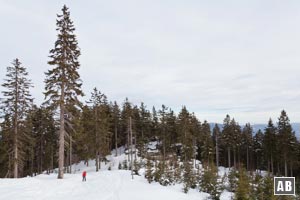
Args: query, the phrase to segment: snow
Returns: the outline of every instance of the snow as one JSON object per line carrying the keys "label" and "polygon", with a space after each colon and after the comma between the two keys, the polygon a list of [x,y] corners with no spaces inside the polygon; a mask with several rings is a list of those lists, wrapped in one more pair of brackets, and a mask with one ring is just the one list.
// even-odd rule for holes
{"label": "snow", "polygon": [[[73,174],[65,174],[63,179],[57,179],[57,174],[44,174],[33,177],[29,177],[17,179],[0,179],[0,200],[5,200],[9,199],[20,200],[80,200],[84,199],[89,200],[95,199],[108,200],[163,200],[167,199],[178,200],[196,200],[207,199],[208,195],[209,194],[200,192],[195,189],[189,190],[188,194],[182,193],[182,184],[177,184],[173,186],[162,186],[158,183],[148,183],[143,174],[140,176],[135,176],[132,180],[130,171],[124,170],[118,170],[118,164],[125,159],[125,153],[118,157],[112,156],[108,156],[109,164],[101,163],[101,169],[99,172],[95,172],[95,162],[90,160],[88,168],[83,162],[73,166]],[[232,193],[226,191],[222,193],[221,199],[224,200],[231,199]],[[81,174],[83,170],[87,171],[87,182],[82,182]],[[107,170],[110,165],[113,170]],[[140,173],[144,173],[142,169]]]}

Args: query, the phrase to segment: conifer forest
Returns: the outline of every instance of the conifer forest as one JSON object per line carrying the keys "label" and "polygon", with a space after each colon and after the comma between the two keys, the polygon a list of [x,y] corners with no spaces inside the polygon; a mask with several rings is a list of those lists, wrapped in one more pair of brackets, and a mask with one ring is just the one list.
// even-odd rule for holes
{"label": "conifer forest", "polygon": [[[223,190],[233,193],[232,199],[244,200],[251,199],[267,200],[276,199],[297,199],[300,192],[300,143],[290,121],[288,110],[278,110],[278,118],[265,118],[265,128],[256,130],[251,123],[241,124],[229,113],[224,112],[223,122],[214,123],[199,119],[194,112],[182,103],[181,110],[175,111],[168,106],[168,102],[162,102],[160,107],[148,106],[143,103],[135,104],[125,96],[121,103],[111,99],[102,92],[101,85],[95,85],[93,91],[83,91],[82,86],[86,80],[81,80],[80,69],[84,70],[80,63],[81,49],[76,34],[76,22],[73,18],[69,8],[65,4],[56,16],[56,33],[54,29],[52,35],[56,34],[56,39],[49,48],[48,59],[44,63],[49,67],[47,71],[39,75],[44,77],[44,86],[38,86],[33,83],[28,72],[29,66],[18,57],[7,61],[7,68],[1,67],[1,73],[5,74],[5,79],[0,81],[3,88],[1,92],[0,149],[0,179],[7,179],[39,176],[41,174],[55,174],[55,178],[65,180],[66,175],[74,173],[76,163],[82,162],[98,173],[110,161],[107,156],[115,157],[124,155],[124,159],[117,163],[118,170],[129,170],[132,176],[143,176],[150,185],[154,183],[168,187],[179,183],[183,193],[188,193],[192,190],[207,193],[210,199],[219,199]],[[273,185],[273,180],[275,176],[295,177],[296,187],[296,196],[274,196]],[[36,87],[43,88],[44,101],[40,104],[35,102],[35,98],[31,92]]]}

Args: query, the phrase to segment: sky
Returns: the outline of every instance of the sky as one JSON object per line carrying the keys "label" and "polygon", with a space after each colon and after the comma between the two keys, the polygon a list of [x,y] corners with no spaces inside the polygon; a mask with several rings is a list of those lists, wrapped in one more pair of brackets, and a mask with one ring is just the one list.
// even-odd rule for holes
{"label": "sky", "polygon": [[222,122],[227,113],[241,124],[248,122],[253,123],[266,123],[270,117],[276,122],[282,109],[286,110],[291,121],[300,123],[300,1],[263,0],[236,1],[168,0],[110,0],[68,1],[0,0],[0,80],[2,84],[5,77],[6,69],[15,58],[19,58],[28,71],[35,87],[31,90],[37,104],[44,100],[44,73],[52,67],[47,64],[50,49],[52,49],[57,36],[56,27],[56,14],[61,13],[61,8],[65,4],[70,8],[71,18],[74,22],[77,37],[81,51],[80,61],[81,67],[79,72],[83,81],[84,101],[88,99],[94,86],[107,95],[109,100],[122,104],[126,97],[134,104],[146,103],[148,110],[155,106],[158,110],[163,104],[177,112],[185,105],[189,111],[194,112],[202,122],[205,119],[211,122]]}

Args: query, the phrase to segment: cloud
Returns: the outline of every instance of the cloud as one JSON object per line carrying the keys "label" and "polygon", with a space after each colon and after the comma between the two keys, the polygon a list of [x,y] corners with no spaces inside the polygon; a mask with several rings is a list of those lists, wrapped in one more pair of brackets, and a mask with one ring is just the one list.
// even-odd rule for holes
{"label": "cloud", "polygon": [[[70,8],[80,46],[82,50],[80,75],[83,81],[83,87],[87,99],[93,86],[107,94],[110,100],[116,100],[121,103],[127,97],[135,103],[145,102],[150,109],[154,105],[159,108],[163,103],[178,112],[183,104],[203,119],[220,123],[227,113],[241,122],[256,122],[265,123],[269,117],[276,119],[282,108],[286,109],[292,121],[296,121],[300,118],[299,90],[300,59],[299,55],[300,37],[300,29],[298,23],[300,16],[300,4],[295,1],[286,2],[274,1],[233,1],[219,2],[191,1],[187,2],[177,1],[146,1],[134,0],[126,1],[115,0],[111,1],[65,1]],[[0,2],[0,22],[2,26],[0,37],[0,79],[4,78],[5,68],[15,57],[19,57],[28,70],[35,85],[33,92],[37,103],[43,102],[44,72],[50,68],[47,64],[49,51],[53,46],[56,38],[55,25],[56,13],[60,12],[62,1],[37,1],[30,0],[23,2],[13,0]]]}

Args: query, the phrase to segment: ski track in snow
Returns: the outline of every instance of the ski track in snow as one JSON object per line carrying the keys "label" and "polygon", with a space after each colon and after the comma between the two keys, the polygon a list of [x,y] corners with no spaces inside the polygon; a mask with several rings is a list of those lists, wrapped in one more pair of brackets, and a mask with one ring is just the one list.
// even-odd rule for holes
{"label": "ski track in snow", "polygon": [[[57,174],[44,175],[39,175],[35,177],[30,177],[18,179],[0,179],[0,200],[84,200],[92,200],[96,199],[107,200],[160,200],[164,199],[181,200],[197,200],[206,199],[209,195],[205,193],[201,193],[196,190],[190,190],[188,194],[182,193],[182,185],[178,185],[165,187],[155,183],[149,184],[142,174],[141,176],[135,176],[132,181],[130,171],[122,170],[118,170],[118,165],[125,157],[124,153],[122,156],[114,157],[110,157],[111,162],[106,165],[101,163],[102,168],[99,172],[95,172],[95,165],[94,161],[89,161],[89,167],[86,167],[82,162],[72,168],[77,173],[71,174],[65,174],[64,179],[57,179]],[[87,170],[87,182],[82,182],[81,174],[83,170]],[[231,193],[227,192],[223,192],[221,199],[223,200],[230,199]],[[112,171],[107,170],[111,163]]]}

